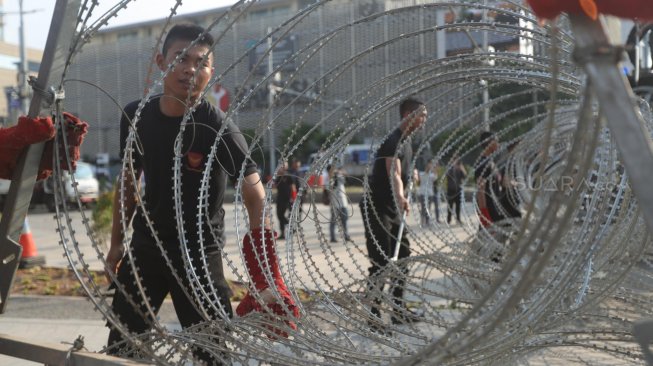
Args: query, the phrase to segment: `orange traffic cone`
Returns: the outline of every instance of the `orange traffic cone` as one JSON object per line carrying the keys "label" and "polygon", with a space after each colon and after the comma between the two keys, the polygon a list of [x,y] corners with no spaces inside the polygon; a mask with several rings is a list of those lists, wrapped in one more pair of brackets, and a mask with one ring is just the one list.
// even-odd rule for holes
{"label": "orange traffic cone", "polygon": [[37,255],[37,250],[28,223],[27,216],[24,221],[23,227],[20,235],[19,242],[23,249],[20,262],[19,264],[19,268],[24,269],[44,265],[45,263],[45,257]]}

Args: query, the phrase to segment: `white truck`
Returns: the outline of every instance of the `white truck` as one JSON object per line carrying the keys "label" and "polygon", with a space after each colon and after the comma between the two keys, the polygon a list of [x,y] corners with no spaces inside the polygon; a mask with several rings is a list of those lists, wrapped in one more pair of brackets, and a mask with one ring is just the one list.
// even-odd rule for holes
{"label": "white truck", "polygon": [[[340,154],[332,158],[332,162],[342,167],[346,171],[348,176],[357,178],[361,178],[365,175],[371,174],[373,163],[373,158],[374,152],[371,144],[352,144],[345,147],[344,151]],[[313,164],[318,157],[318,153],[312,153],[307,163],[307,168]]]}

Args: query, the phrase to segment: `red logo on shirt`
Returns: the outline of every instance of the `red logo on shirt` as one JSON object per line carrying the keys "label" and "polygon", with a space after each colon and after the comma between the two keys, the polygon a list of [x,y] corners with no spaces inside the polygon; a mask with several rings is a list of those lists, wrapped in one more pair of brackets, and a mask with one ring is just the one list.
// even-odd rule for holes
{"label": "red logo on shirt", "polygon": [[203,159],[204,159],[204,155],[200,153],[194,152],[191,151],[186,154],[187,166],[189,170],[197,171],[197,172],[201,171]]}

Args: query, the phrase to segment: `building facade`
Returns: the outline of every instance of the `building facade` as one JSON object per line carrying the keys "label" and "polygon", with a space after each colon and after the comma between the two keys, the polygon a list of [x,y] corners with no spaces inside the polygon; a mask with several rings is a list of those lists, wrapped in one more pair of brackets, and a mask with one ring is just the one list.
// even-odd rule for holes
{"label": "building facade", "polygon": [[[482,14],[465,11],[452,12],[451,7],[424,0],[334,0],[313,9],[314,0],[262,0],[237,9],[222,8],[174,17],[172,23],[191,22],[209,28],[216,39],[215,56],[216,80],[207,98],[225,106],[225,97],[230,101],[229,116],[245,131],[272,130],[274,137],[262,137],[262,146],[282,137],[283,132],[304,124],[317,125],[321,131],[347,131],[353,124],[361,124],[361,129],[351,131],[359,141],[392,127],[398,118],[396,108],[386,107],[393,98],[400,98],[409,92],[401,85],[414,84],[413,90],[427,99],[447,92],[447,86],[420,84],[421,73],[438,68],[436,60],[468,51],[484,43],[481,32],[470,33],[446,27],[459,17],[490,17],[500,23],[516,24],[518,20],[505,14]],[[91,127],[83,153],[88,157],[108,152],[113,159],[119,157],[118,126],[122,105],[143,97],[147,91],[156,92],[161,73],[151,61],[159,38],[166,27],[166,18],[106,29],[99,32],[77,57],[70,71],[66,85],[66,109],[91,122]],[[496,32],[487,32],[488,45],[498,52],[520,51],[520,38]],[[270,48],[266,36],[271,29],[274,47]],[[287,141],[279,141],[275,146],[294,147]],[[466,106],[461,104],[447,113],[457,113]],[[455,98],[460,98],[466,88],[457,88]],[[470,85],[466,87],[472,95],[479,86]],[[267,54],[271,48],[273,62],[269,64]],[[477,99],[471,98],[469,103],[477,103]],[[274,108],[268,108],[272,99]]]}
{"label": "building facade", "polygon": [[[19,79],[18,69],[20,62],[20,49],[19,45],[9,43],[5,42],[4,35],[4,16],[18,16],[18,14],[6,15],[3,14],[4,9],[3,2],[0,0],[0,90],[4,93],[0,100],[0,126],[9,126],[15,123],[16,118],[20,111],[20,96],[18,91]],[[26,48],[27,67],[29,75],[37,75],[43,51],[38,49]]]}

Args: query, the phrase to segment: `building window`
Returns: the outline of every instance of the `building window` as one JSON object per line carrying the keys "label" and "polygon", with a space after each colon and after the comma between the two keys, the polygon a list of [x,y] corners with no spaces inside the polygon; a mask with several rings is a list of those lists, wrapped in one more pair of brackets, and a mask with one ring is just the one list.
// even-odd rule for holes
{"label": "building window", "polygon": [[117,37],[118,42],[132,40],[138,37],[138,31],[131,31],[127,32],[123,32],[118,34]]}
{"label": "building window", "polygon": [[290,6],[285,6],[283,7],[277,7],[265,9],[257,10],[249,12],[248,17],[251,20],[263,20],[274,17],[287,16],[290,12]]}

